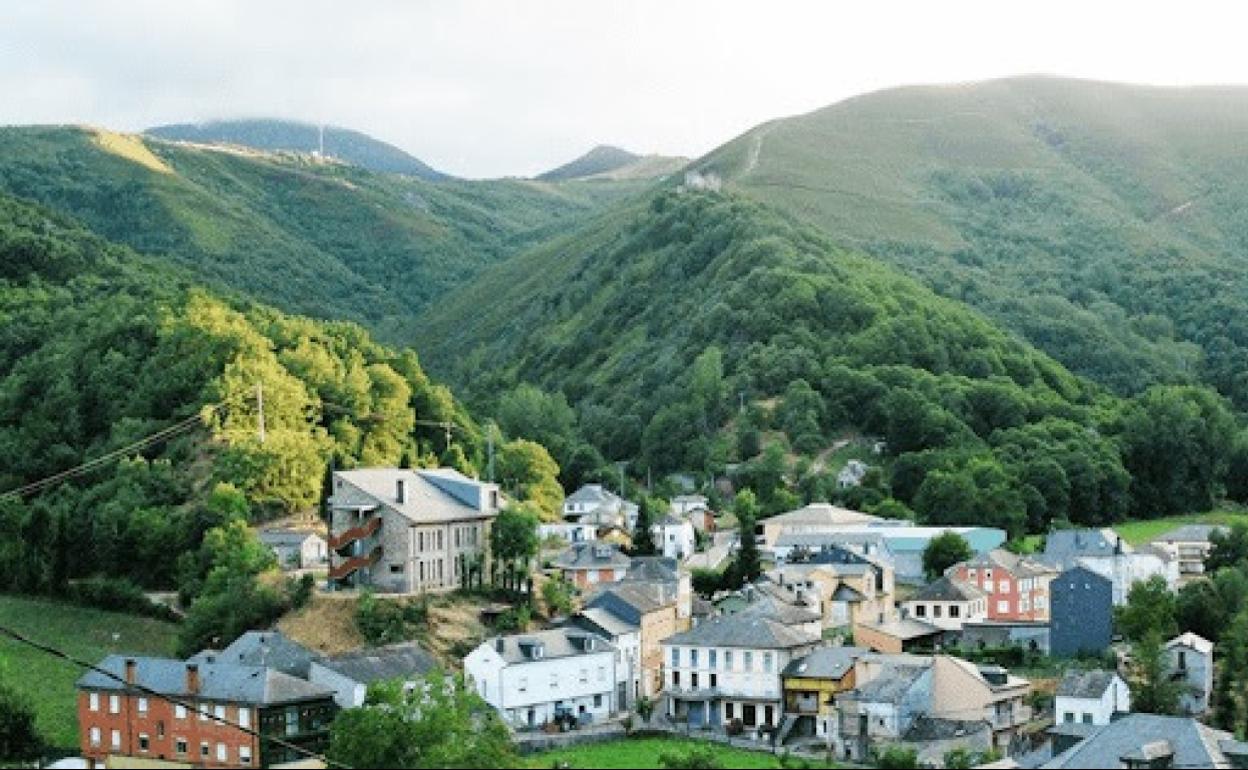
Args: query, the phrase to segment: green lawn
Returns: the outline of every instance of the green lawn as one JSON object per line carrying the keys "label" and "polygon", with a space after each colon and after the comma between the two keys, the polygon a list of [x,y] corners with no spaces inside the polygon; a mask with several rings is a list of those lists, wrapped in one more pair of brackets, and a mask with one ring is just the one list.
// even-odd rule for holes
{"label": "green lawn", "polygon": [[[173,655],[177,626],[165,622],[123,614],[98,611],[50,601],[11,596],[0,596],[0,625],[13,629],[35,640],[58,648],[80,659],[97,662],[110,653],[119,652],[160,655]],[[83,671],[72,664],[7,639],[0,639],[0,676],[35,704],[40,732],[53,746],[71,748],[78,745],[74,683]]]}
{"label": "green lawn", "polygon": [[525,758],[527,767],[538,768],[560,767],[564,761],[570,768],[660,768],[659,756],[664,753],[683,753],[696,746],[710,746],[725,768],[780,768],[779,756],[690,739],[658,737],[622,739],[533,754]]}
{"label": "green lawn", "polygon": [[1173,529],[1186,524],[1233,524],[1239,522],[1248,523],[1248,513],[1225,511],[1215,511],[1211,513],[1182,515],[1151,520],[1133,521],[1117,525],[1112,528],[1133,546],[1144,544]]}

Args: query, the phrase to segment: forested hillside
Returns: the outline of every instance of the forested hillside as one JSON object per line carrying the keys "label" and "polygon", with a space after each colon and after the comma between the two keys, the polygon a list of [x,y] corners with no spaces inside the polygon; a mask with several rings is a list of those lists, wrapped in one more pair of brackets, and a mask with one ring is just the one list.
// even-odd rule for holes
{"label": "forested hillside", "polygon": [[925,521],[996,523],[1016,534],[1062,520],[1097,526],[1134,515],[1210,507],[1245,465],[1244,438],[1226,403],[1212,392],[1194,388],[1157,388],[1130,402],[1109,394],[956,302],[941,298],[880,262],[839,248],[821,233],[737,195],[685,190],[658,192],[647,204],[621,208],[575,234],[500,265],[425,315],[421,339],[430,365],[494,408],[505,428],[543,440],[567,472],[602,473],[606,461],[628,460],[635,475],[683,470],[716,474],[737,463],[737,481],[753,486],[770,510],[836,495],[834,472],[810,462],[834,437],[865,432],[886,441],[885,474],[877,474],[850,502],[904,516],[911,508]]}
{"label": "forested hillside", "polygon": [[0,128],[0,190],[47,205],[71,215],[102,237],[189,268],[196,277],[215,286],[232,287],[285,310],[319,317],[360,321],[388,342],[411,343],[411,318],[420,308],[489,265],[578,221],[610,202],[641,188],[639,183],[438,182],[370,172],[351,166],[248,151],[196,148],[127,135],[77,128]]}
{"label": "forested hillside", "polygon": [[325,155],[375,172],[405,174],[429,180],[448,179],[448,175],[436,170],[399,148],[359,132],[334,126],[322,127],[308,123],[274,119],[249,119],[163,125],[147,129],[144,133],[162,139],[200,143],[227,144],[272,151],[289,151],[307,154],[323,150]]}
{"label": "forested hillside", "polygon": [[765,123],[693,164],[704,172],[717,174],[728,186],[820,227],[829,237],[887,261],[946,296],[965,301],[1079,372],[1122,394],[1135,394],[1158,382],[1208,382],[1232,399],[1241,411],[1248,407],[1248,156],[1241,150],[1248,131],[1248,88],[1160,88],[1034,77],[944,86],[898,88],[853,98],[807,115]]}
{"label": "forested hillside", "polygon": [[[60,591],[70,579],[100,575],[158,588],[197,586],[195,555],[208,531],[241,517],[244,523],[316,506],[329,464],[451,464],[470,473],[482,460],[480,431],[445,388],[429,381],[413,353],[378,346],[358,325],[289,316],[254,303],[197,288],[185,273],[101,240],[55,213],[0,195],[0,491],[0,587],[27,592]],[[116,456],[85,473],[27,491],[21,487],[90,461]],[[452,444],[446,447],[443,428],[421,422],[452,423]],[[263,392],[264,434],[258,423],[258,388]]]}

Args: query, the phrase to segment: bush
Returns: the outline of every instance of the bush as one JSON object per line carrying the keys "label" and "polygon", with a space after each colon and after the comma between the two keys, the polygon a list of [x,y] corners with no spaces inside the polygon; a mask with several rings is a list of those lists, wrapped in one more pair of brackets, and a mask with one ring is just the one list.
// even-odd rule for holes
{"label": "bush", "polygon": [[287,582],[287,591],[290,597],[291,605],[292,609],[300,609],[308,604],[311,598],[315,587],[315,578],[310,574],[305,573],[298,580],[292,579]]}
{"label": "bush", "polygon": [[20,695],[6,684],[0,683],[0,763],[14,766],[37,758],[43,750],[43,742],[36,729],[34,709],[26,698]]}
{"label": "bush", "polygon": [[517,632],[527,630],[531,622],[531,610],[528,605],[521,605],[499,614],[494,624],[494,629],[501,633]]}
{"label": "bush", "polygon": [[426,601],[422,598],[415,600],[380,600],[369,591],[361,596],[355,615],[357,627],[368,644],[373,646],[389,644],[405,641],[414,638],[419,627],[425,623],[428,613]]}
{"label": "bush", "polygon": [[180,618],[172,608],[149,599],[139,586],[124,578],[95,577],[67,584],[64,593],[64,598],[72,603],[93,608],[139,615],[169,621],[176,621]]}

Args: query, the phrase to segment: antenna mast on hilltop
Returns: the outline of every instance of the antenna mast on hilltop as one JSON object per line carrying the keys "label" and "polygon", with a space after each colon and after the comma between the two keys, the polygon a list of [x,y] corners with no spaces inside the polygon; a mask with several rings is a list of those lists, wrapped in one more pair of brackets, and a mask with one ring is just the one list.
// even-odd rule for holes
{"label": "antenna mast on hilltop", "polygon": [[319,156],[324,158],[325,154],[324,147],[324,127],[323,123],[319,125]]}

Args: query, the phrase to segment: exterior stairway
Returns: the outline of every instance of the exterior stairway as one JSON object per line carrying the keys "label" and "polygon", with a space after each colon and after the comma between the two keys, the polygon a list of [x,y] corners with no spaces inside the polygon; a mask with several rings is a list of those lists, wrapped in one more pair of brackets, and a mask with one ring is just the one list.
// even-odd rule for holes
{"label": "exterior stairway", "polygon": [[362,568],[376,563],[382,557],[382,548],[379,544],[368,553],[353,557],[331,567],[329,571],[329,578],[333,580],[342,580]]}
{"label": "exterior stairway", "polygon": [[376,516],[355,527],[343,531],[335,535],[331,534],[327,541],[330,549],[337,550],[351,543],[376,533],[382,525],[382,517]]}

